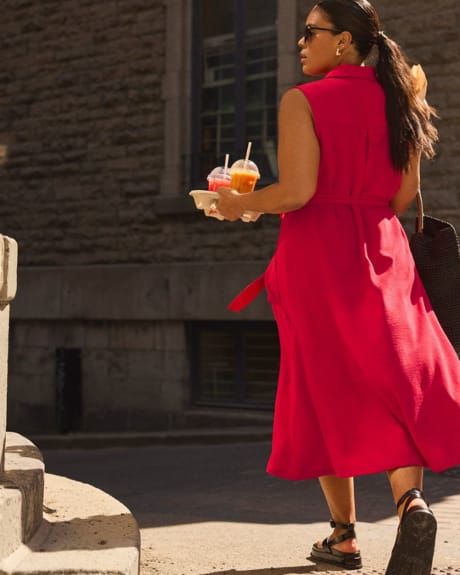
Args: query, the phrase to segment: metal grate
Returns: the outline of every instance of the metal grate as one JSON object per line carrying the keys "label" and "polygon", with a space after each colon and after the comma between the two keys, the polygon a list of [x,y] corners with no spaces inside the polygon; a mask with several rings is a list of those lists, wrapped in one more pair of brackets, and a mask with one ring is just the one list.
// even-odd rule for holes
{"label": "metal grate", "polygon": [[272,408],[276,390],[279,362],[279,345],[276,327],[273,322],[194,322],[190,327],[192,358],[193,403],[212,405],[230,405],[260,408]]}
{"label": "metal grate", "polygon": [[56,353],[55,375],[56,393],[56,413],[58,430],[62,433],[74,431],[78,431],[80,427],[82,414],[82,392],[81,369],[81,348],[57,348]]}

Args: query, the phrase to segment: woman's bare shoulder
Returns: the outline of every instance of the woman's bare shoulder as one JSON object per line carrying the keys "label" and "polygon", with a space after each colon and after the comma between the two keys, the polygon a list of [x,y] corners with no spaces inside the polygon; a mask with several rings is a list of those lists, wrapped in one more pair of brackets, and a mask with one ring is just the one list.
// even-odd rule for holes
{"label": "woman's bare shoulder", "polygon": [[280,113],[287,113],[291,112],[293,114],[307,114],[311,117],[311,107],[307,97],[301,90],[297,89],[297,87],[293,87],[286,91],[283,95],[280,102]]}

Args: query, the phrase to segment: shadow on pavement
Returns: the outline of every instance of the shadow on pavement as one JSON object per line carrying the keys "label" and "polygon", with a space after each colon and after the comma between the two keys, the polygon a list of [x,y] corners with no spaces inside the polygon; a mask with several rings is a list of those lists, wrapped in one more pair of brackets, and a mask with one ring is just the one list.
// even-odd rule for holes
{"label": "shadow on pavement", "polygon": [[223,571],[215,571],[199,574],[202,575],[302,575],[310,573],[333,572],[331,571],[343,572],[342,568],[331,565],[328,566],[324,565],[311,565],[307,566],[303,565],[301,566],[295,566],[274,568],[272,567],[263,569],[245,570],[244,571],[231,569]]}
{"label": "shadow on pavement", "polygon": [[336,571],[342,571],[344,570],[333,566],[326,567],[322,567],[315,565],[311,566],[297,566],[248,570],[236,570],[214,571],[201,574],[202,575],[301,575],[311,573],[316,573]]}
{"label": "shadow on pavement", "polygon": [[[270,450],[270,443],[247,444],[178,446],[163,446],[135,448],[118,448],[90,451],[77,450],[49,451],[44,454],[47,471],[65,476],[97,486],[123,502],[134,514],[142,528],[165,526],[211,521],[260,523],[271,524],[327,522],[329,515],[317,480],[293,482],[275,478],[266,474],[265,467]],[[360,477],[356,479],[356,495],[359,521],[374,522],[395,516],[390,489],[385,474]],[[425,489],[432,504],[460,491],[459,476],[427,473]],[[311,572],[302,567],[301,573]]]}

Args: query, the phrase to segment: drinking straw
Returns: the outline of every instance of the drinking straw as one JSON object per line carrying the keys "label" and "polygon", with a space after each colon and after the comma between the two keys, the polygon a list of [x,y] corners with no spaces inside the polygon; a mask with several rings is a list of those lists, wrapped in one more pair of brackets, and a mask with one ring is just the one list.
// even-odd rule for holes
{"label": "drinking straw", "polygon": [[227,174],[228,167],[229,161],[229,154],[226,154],[225,156],[224,173],[225,177]]}
{"label": "drinking straw", "polygon": [[244,166],[246,169],[249,158],[251,150],[252,144],[251,140],[250,142],[249,140],[248,144],[245,157],[244,164]]}

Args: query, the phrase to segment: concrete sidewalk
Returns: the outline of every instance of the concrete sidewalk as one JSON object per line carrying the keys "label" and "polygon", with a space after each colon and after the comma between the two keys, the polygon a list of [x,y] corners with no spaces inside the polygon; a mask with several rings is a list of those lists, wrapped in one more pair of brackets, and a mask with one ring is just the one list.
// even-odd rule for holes
{"label": "concrete sidewalk", "polygon": [[[91,483],[106,491],[129,507],[140,524],[142,542],[141,575],[288,575],[311,573],[338,573],[315,565],[306,560],[312,542],[329,534],[328,515],[317,481],[289,482],[268,476],[264,470],[270,446],[267,442],[218,445],[187,445],[100,449],[96,451],[78,450],[57,450],[44,452],[48,471]],[[363,569],[354,572],[369,575],[383,574],[393,543],[397,525],[389,488],[384,474],[357,478],[356,489],[359,524],[358,529],[364,564]],[[460,469],[443,474],[427,473],[425,489],[438,519],[439,529],[433,573],[460,573]]]}

